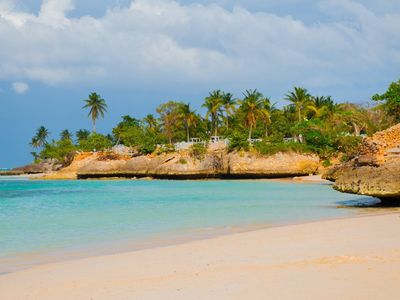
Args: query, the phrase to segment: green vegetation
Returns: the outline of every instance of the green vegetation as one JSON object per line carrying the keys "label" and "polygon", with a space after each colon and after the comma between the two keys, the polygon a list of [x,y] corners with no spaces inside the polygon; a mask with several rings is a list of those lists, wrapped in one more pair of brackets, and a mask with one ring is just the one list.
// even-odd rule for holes
{"label": "green vegetation", "polygon": [[[67,164],[70,156],[76,151],[105,151],[118,144],[122,144],[142,154],[175,152],[175,143],[189,141],[194,137],[207,143],[213,135],[229,139],[229,151],[256,151],[266,156],[280,152],[316,153],[325,160],[324,164],[329,165],[331,157],[336,156],[348,159],[354,156],[356,150],[362,139],[361,135],[369,135],[386,128],[400,121],[400,80],[392,83],[383,95],[374,95],[372,99],[379,102],[377,106],[367,107],[352,103],[337,103],[329,96],[313,96],[305,88],[296,87],[285,95],[286,105],[278,109],[269,99],[257,90],[246,90],[241,99],[236,99],[232,94],[218,90],[212,91],[203,101],[204,115],[197,113],[190,104],[177,101],[169,101],[162,104],[156,109],[157,115],[149,114],[141,120],[129,115],[122,116],[121,120],[112,130],[112,134],[104,135],[96,132],[96,121],[106,113],[107,107],[105,100],[95,93],[90,94],[83,108],[88,108],[93,125],[92,134],[86,129],[79,129],[74,135],[68,130],[63,130],[60,135],[60,139],[49,142],[49,131],[43,126],[39,127],[30,144],[37,152],[32,152],[35,160],[54,158]],[[189,148],[191,156],[200,159],[204,158],[207,148],[203,143],[195,143]]]}
{"label": "green vegetation", "polygon": [[205,156],[207,152],[207,146],[203,144],[193,144],[191,147],[190,155],[195,158],[198,159],[203,159]]}

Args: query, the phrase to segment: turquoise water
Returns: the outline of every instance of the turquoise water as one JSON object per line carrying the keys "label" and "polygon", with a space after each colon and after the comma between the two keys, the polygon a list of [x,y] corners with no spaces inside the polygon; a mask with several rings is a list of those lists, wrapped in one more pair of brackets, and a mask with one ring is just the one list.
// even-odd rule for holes
{"label": "turquoise water", "polygon": [[196,238],[200,233],[259,225],[272,226],[281,224],[355,215],[357,210],[337,208],[338,204],[348,201],[358,201],[363,197],[339,193],[333,190],[329,185],[308,183],[304,184],[267,181],[37,181],[0,178],[0,268],[2,258],[7,270],[13,267],[11,262],[22,264],[29,264],[29,260],[61,251],[76,250],[82,248],[93,249],[104,246],[116,250],[124,244],[159,239],[166,241],[182,237]]}

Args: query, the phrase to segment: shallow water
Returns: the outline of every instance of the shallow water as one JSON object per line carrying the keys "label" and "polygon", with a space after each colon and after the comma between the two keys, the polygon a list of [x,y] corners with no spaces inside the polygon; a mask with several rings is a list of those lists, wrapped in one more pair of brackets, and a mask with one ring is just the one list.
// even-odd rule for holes
{"label": "shallow water", "polygon": [[376,201],[371,198],[339,193],[326,184],[277,182],[271,181],[88,181],[34,181],[21,178],[0,178],[0,273],[42,262],[58,253],[80,253],[82,249],[98,249],[102,247],[116,251],[125,245],[150,245],[149,241],[153,240],[169,242],[187,237],[193,238],[206,236],[216,232],[227,232],[254,226],[274,226],[283,224],[349,216],[359,214],[359,209],[337,208],[343,204]]}

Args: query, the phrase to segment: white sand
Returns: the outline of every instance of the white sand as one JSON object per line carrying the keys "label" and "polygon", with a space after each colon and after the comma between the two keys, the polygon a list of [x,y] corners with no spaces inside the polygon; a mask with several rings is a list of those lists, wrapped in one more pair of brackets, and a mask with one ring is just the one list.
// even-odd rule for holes
{"label": "white sand", "polygon": [[0,276],[0,299],[10,300],[17,299],[75,299],[95,300],[104,299],[297,299],[386,299],[400,299],[400,213],[320,222],[259,230],[149,250],[83,259],[39,266],[30,269]]}

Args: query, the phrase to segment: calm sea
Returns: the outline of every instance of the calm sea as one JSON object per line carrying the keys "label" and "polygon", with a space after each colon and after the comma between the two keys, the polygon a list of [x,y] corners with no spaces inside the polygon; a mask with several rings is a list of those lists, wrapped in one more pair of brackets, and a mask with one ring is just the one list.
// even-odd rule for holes
{"label": "calm sea", "polygon": [[331,218],[350,216],[361,213],[358,209],[344,208],[337,208],[343,204],[371,200],[364,197],[339,193],[326,184],[277,182],[271,181],[104,181],[35,181],[18,178],[0,178],[0,273],[6,272],[65,257],[79,257],[96,253],[101,254],[153,246],[159,244],[199,238],[254,228]]}

